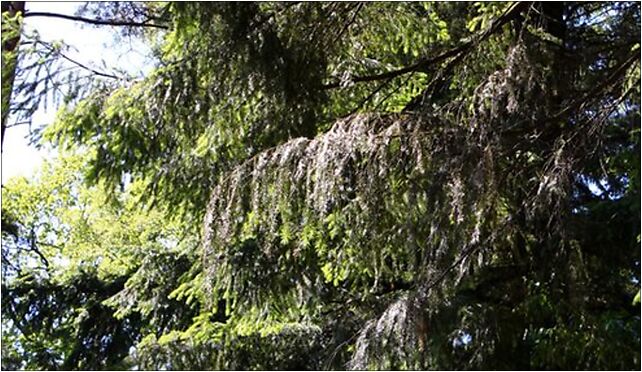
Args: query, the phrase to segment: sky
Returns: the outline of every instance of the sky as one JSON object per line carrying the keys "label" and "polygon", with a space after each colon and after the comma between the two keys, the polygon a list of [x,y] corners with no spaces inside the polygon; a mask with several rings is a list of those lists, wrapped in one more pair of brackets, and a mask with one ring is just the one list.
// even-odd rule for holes
{"label": "sky", "polygon": [[[106,66],[121,68],[127,71],[136,73],[144,69],[149,48],[140,41],[131,43],[114,41],[115,27],[105,26],[95,27],[78,22],[50,17],[27,17],[24,21],[24,31],[36,30],[45,41],[63,40],[68,45],[73,46],[76,50],[67,54],[81,63],[98,67],[102,65],[103,59]],[[34,146],[30,146],[28,138],[29,130],[28,126],[22,125],[6,129],[2,157],[2,185],[12,176],[31,176],[45,158],[55,156],[56,150],[46,149],[37,150]],[[26,11],[48,12],[72,15],[82,3],[64,2],[26,2]],[[33,128],[48,124],[54,120],[57,108],[52,105],[45,110],[40,108],[33,116]]]}

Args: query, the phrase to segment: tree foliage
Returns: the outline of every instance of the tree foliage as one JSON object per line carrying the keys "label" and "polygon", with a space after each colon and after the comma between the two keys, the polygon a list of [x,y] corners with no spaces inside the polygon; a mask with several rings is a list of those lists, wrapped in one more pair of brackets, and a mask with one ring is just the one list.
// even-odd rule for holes
{"label": "tree foliage", "polygon": [[640,369],[640,266],[640,6],[636,3],[291,3],[195,3],[90,5],[84,9],[98,19],[117,17],[136,23],[157,22],[142,35],[155,43],[156,68],[142,80],[95,86],[81,100],[64,105],[44,136],[65,153],[34,180],[15,179],[3,189],[3,368],[284,369]]}

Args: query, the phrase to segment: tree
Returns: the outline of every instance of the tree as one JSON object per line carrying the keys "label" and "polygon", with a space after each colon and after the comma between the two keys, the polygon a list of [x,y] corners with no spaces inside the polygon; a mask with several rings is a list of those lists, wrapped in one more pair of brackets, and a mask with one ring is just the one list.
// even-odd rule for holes
{"label": "tree", "polygon": [[[3,321],[3,347],[19,346],[11,352],[19,354],[13,364],[5,364],[3,349],[3,368],[18,369],[101,369],[126,368],[132,365],[127,354],[153,318],[157,328],[191,320],[189,306],[184,306],[185,316],[179,311],[148,310],[150,303],[161,308],[167,306],[154,301],[173,303],[159,293],[150,294],[151,298],[130,301],[116,308],[109,304],[109,298],[129,292],[131,284],[143,279],[148,289],[153,289],[154,280],[169,284],[160,286],[169,293],[177,278],[194,259],[186,259],[197,243],[198,233],[192,228],[169,221],[157,212],[140,210],[137,201],[141,189],[139,184],[133,183],[128,192],[119,194],[118,199],[110,204],[104,202],[107,197],[100,187],[85,187],[81,170],[86,166],[86,156],[66,155],[52,163],[48,163],[33,182],[23,178],[12,179],[3,189],[3,208],[10,212],[17,229],[11,234],[3,235],[2,257],[3,269],[2,301]],[[140,278],[141,273],[133,274],[151,266],[158,273],[175,272],[176,278],[169,275]],[[132,308],[139,311],[130,314]]]}
{"label": "tree", "polygon": [[[54,13],[29,11],[23,2],[2,2],[2,46],[3,85],[2,118],[2,144],[6,128],[28,124],[34,143],[39,140],[41,128],[32,128],[31,118],[35,111],[49,105],[72,104],[83,98],[89,92],[95,89],[115,86],[134,79],[128,72],[115,69],[99,68],[81,62],[71,57],[69,53],[72,48],[61,40],[47,41],[36,32],[23,29],[23,19],[38,17],[59,18],[95,26],[108,26],[120,28],[119,36],[123,39],[134,37],[153,37],[155,30],[164,30],[166,20],[163,15],[165,5],[158,3],[147,3],[127,2],[121,4],[114,2],[97,6],[89,2],[80,8],[77,15],[69,15]],[[58,35],[45,35],[53,38]]]}
{"label": "tree", "polygon": [[4,134],[6,128],[13,83],[15,76],[15,68],[16,50],[20,37],[20,18],[24,10],[24,2],[3,2],[1,11],[3,15],[2,24],[2,31],[3,35],[2,40],[2,78],[3,82],[2,89],[2,122],[1,143],[4,144]]}
{"label": "tree", "polygon": [[[81,100],[62,108],[57,121],[45,130],[45,138],[68,150],[85,152],[88,170],[84,176],[101,196],[90,209],[101,218],[83,222],[66,222],[69,232],[95,231],[63,244],[66,274],[47,268],[42,279],[33,265],[42,256],[51,263],[54,254],[28,248],[30,219],[58,220],[67,215],[68,205],[33,214],[19,204],[8,206],[18,254],[7,253],[6,262],[27,271],[6,279],[8,326],[9,364],[21,356],[28,365],[71,368],[214,369],[640,369],[640,305],[632,300],[639,291],[640,238],[640,83],[639,72],[640,6],[636,3],[518,3],[172,3],[165,7],[150,6],[169,26],[159,33],[156,69],[141,81],[97,87]],[[81,319],[71,325],[70,307],[100,314],[102,328],[84,327]],[[47,333],[40,319],[54,319],[66,325],[59,334]],[[120,335],[121,350],[106,349],[105,334]],[[82,350],[64,337],[72,332],[87,337]],[[12,187],[16,200],[27,198],[28,187]],[[161,231],[144,235],[133,223],[116,224],[141,218],[143,231]],[[79,203],[82,193],[71,192],[70,198],[53,199]],[[89,236],[102,243],[94,249],[84,248]],[[38,242],[52,234],[32,228]],[[35,334],[55,347],[30,342]],[[83,293],[60,298],[60,293]]]}

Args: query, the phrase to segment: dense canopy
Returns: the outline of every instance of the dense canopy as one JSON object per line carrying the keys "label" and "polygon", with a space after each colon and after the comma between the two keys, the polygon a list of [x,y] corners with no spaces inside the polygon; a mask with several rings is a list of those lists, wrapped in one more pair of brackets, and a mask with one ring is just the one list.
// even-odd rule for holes
{"label": "dense canopy", "polygon": [[153,45],[153,68],[142,78],[69,64],[64,44],[51,45],[20,29],[21,19],[39,14],[3,8],[3,91],[12,91],[10,103],[3,100],[3,131],[11,126],[4,119],[25,120],[48,96],[61,106],[54,123],[33,132],[36,140],[56,146],[60,154],[31,179],[14,178],[2,186],[2,369],[640,369],[640,3],[628,2],[527,2],[505,3],[429,2],[340,2],[146,3],[87,3],[74,18],[99,27],[112,25],[119,38],[140,38]]}

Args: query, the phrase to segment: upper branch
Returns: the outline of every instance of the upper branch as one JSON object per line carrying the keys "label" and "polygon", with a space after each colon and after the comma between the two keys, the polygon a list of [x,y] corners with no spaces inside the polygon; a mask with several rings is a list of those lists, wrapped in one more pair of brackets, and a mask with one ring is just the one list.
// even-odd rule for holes
{"label": "upper branch", "polygon": [[138,22],[122,20],[108,20],[87,18],[78,16],[74,16],[62,14],[46,12],[27,12],[24,14],[24,18],[31,17],[47,17],[58,18],[91,24],[96,25],[121,26],[130,27],[149,27],[163,29],[168,29],[167,26],[154,23],[144,22]]}
{"label": "upper branch", "polygon": [[[496,32],[504,25],[511,20],[528,7],[530,6],[530,2],[517,2],[512,5],[498,18],[493,22],[489,28],[472,40],[467,41],[456,47],[446,51],[434,57],[422,59],[411,65],[395,70],[373,75],[361,76],[353,78],[352,82],[365,82],[389,79],[411,72],[420,71],[426,72],[432,69],[435,64],[445,61],[449,58],[468,53],[473,45],[483,41]],[[321,89],[333,89],[342,85],[338,81],[322,85]]]}

